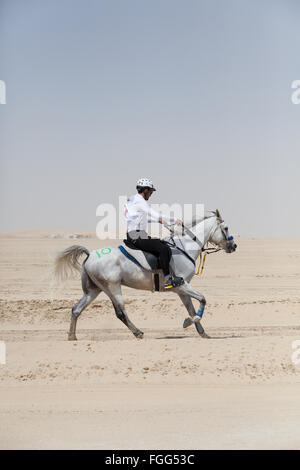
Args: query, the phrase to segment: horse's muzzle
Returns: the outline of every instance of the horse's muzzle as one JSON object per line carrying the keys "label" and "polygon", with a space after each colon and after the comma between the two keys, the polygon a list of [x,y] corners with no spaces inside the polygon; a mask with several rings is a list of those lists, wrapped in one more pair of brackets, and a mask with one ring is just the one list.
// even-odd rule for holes
{"label": "horse's muzzle", "polygon": [[226,249],[227,253],[231,253],[235,251],[236,251],[237,245],[232,241],[227,241],[226,245]]}

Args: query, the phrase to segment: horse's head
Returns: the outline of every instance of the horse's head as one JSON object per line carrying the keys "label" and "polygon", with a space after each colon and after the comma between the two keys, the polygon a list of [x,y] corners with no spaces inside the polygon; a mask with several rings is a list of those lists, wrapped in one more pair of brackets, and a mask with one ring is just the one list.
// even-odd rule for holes
{"label": "horse's head", "polygon": [[228,227],[221,217],[218,208],[215,213],[216,217],[216,225],[214,225],[208,240],[210,242],[225,250],[227,253],[231,253],[236,250],[237,246],[232,236],[229,235]]}

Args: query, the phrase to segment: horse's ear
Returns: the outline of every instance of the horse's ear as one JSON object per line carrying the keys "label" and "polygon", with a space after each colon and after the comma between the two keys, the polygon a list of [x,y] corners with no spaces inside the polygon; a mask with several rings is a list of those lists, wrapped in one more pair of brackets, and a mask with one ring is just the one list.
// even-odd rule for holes
{"label": "horse's ear", "polygon": [[220,213],[218,209],[216,209],[216,214],[217,218],[221,218]]}

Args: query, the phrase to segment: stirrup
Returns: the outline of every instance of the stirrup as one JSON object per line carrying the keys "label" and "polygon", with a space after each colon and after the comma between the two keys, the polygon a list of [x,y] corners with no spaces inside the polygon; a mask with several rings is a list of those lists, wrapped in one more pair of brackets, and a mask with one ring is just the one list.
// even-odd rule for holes
{"label": "stirrup", "polygon": [[165,279],[164,288],[165,289],[171,288],[173,287],[172,283],[172,279],[170,276],[166,281]]}
{"label": "stirrup", "polygon": [[174,276],[176,275],[171,275],[167,281],[165,282],[164,287],[166,289],[174,287],[178,287],[183,284],[184,284],[184,280],[182,277]]}

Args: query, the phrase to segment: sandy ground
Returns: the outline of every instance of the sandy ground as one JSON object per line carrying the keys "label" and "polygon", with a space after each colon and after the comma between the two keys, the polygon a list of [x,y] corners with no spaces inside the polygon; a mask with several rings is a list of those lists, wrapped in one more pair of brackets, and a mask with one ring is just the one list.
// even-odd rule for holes
{"label": "sandy ground", "polygon": [[233,254],[218,253],[208,257],[203,277],[194,277],[192,285],[206,296],[207,306],[202,324],[212,339],[200,339],[193,326],[183,331],[182,325],[186,312],[179,298],[171,293],[152,293],[123,289],[127,311],[132,321],[146,333],[142,341],[136,339],[116,317],[109,300],[102,293],[78,320],[77,342],[66,342],[72,305],[81,297],[81,287],[78,278],[58,286],[52,283],[50,269],[54,253],[74,243],[92,248],[115,246],[118,242],[103,242],[93,238],[78,240],[47,238],[48,232],[35,231],[0,236],[1,258],[0,340],[5,341],[7,350],[6,365],[0,365],[0,449],[66,449],[203,449],[300,448],[300,365],[292,362],[293,342],[300,339],[300,239],[237,239],[239,249]]}

